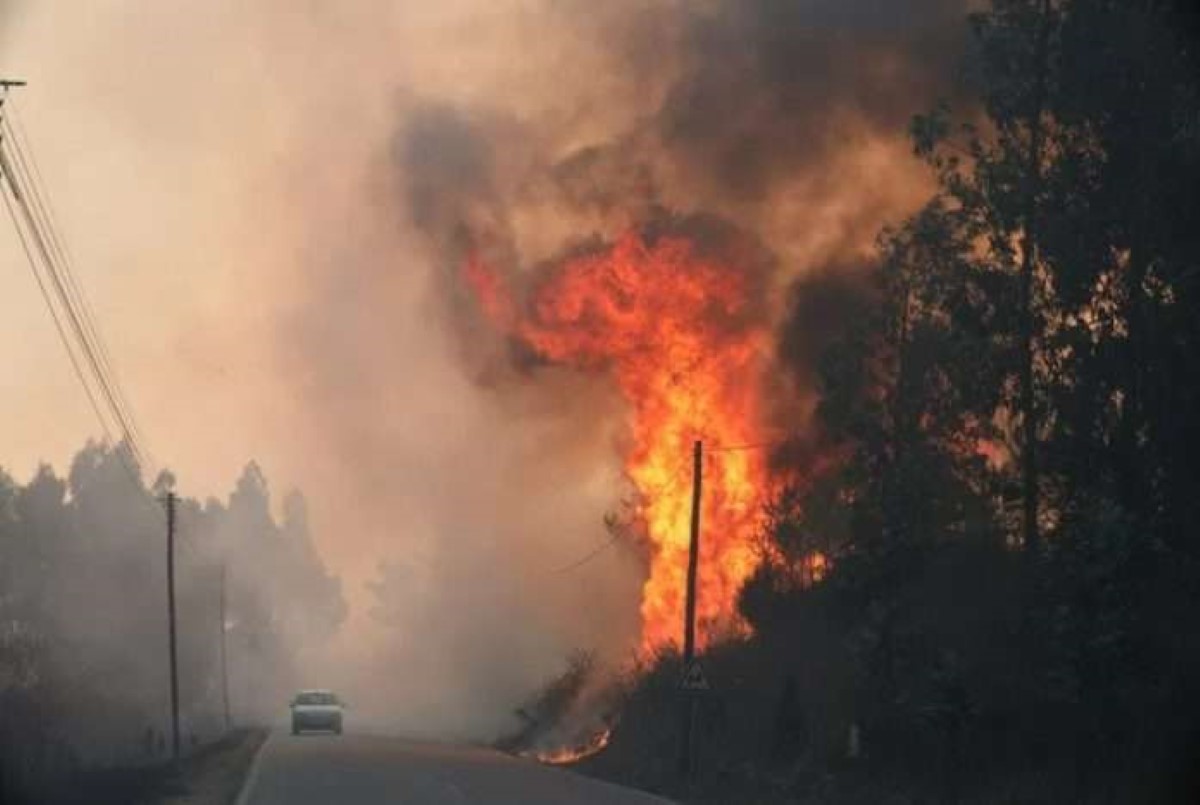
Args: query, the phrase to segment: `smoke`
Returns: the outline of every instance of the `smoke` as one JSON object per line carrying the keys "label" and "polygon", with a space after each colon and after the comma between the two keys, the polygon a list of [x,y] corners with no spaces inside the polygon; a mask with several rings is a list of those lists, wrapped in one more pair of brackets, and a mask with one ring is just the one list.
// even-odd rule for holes
{"label": "smoke", "polygon": [[[16,725],[0,731],[7,771],[23,778],[32,770],[13,760],[68,751],[88,764],[140,764],[164,755],[170,728],[166,554],[161,497],[167,478],[148,490],[130,480],[129,453],[90,444],[77,453],[64,479],[43,465],[28,483],[19,484],[0,469],[0,600],[3,722]],[[257,465],[248,464],[227,500],[178,498],[173,558],[181,735],[186,744],[214,740],[223,733],[226,690],[231,716],[239,723],[273,720],[286,695],[302,679],[315,647],[335,633],[346,613],[338,581],[328,575],[314,551],[302,496],[294,492],[284,497],[282,519],[272,516],[268,486]],[[33,769],[52,776],[64,773],[61,756]],[[227,663],[220,661],[223,641]]]}
{"label": "smoke", "polygon": [[914,109],[914,102],[926,101],[952,71],[963,5],[956,0],[923,0],[909,3],[763,0],[717,4],[711,13],[695,15],[688,26],[689,69],[672,88],[655,124],[672,155],[720,197],[752,205],[768,204],[780,189],[818,173],[858,138],[890,137],[905,126]]}
{"label": "smoke", "polygon": [[495,249],[502,243],[527,265],[549,258],[571,237],[618,228],[643,217],[649,206],[724,216],[748,231],[762,233],[795,270],[807,270],[839,257],[860,256],[868,250],[887,211],[905,207],[928,187],[910,159],[902,133],[913,113],[952,91],[965,10],[961,0],[923,0],[911,3],[756,0],[697,4],[612,3],[600,18],[558,4],[540,36],[571,43],[586,35],[594,48],[612,42],[599,84],[620,92],[599,102],[572,84],[575,72],[563,64],[540,64],[549,77],[536,97],[559,99],[565,109],[533,118],[496,99],[449,108],[441,98],[417,109],[401,126],[397,151],[403,175],[416,178],[409,201],[416,226],[431,235],[442,249],[458,247],[469,230]]}
{"label": "smoke", "polygon": [[578,567],[558,572],[609,540],[604,521],[629,493],[613,446],[624,437],[626,409],[606,378],[529,364],[484,320],[459,278],[462,258],[475,249],[508,276],[530,283],[563,255],[658,221],[684,222],[721,242],[751,241],[761,253],[764,319],[781,331],[781,352],[793,367],[778,393],[811,394],[811,356],[834,310],[810,301],[830,292],[845,311],[856,286],[834,269],[868,260],[879,225],[908,211],[929,187],[903,136],[908,116],[948,92],[962,26],[962,2],[731,0],[424,4],[166,3],[134,12],[113,0],[74,9],[26,3],[5,23],[13,49],[0,64],[33,80],[28,109],[64,171],[48,170],[50,186],[71,190],[63,217],[78,251],[107,272],[82,279],[105,290],[97,305],[148,431],[186,483],[215,484],[250,455],[308,496],[315,541],[325,562],[343,577],[352,619],[309,681],[345,687],[356,717],[390,730],[479,736],[504,728],[511,708],[577,648],[619,659],[636,642],[643,557],[621,540]]}

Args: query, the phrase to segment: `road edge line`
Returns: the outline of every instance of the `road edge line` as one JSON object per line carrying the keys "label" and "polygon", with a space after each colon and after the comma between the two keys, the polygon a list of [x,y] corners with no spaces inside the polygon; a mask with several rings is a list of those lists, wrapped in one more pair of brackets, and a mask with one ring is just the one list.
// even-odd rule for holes
{"label": "road edge line", "polygon": [[267,735],[256,750],[254,756],[236,797],[233,801],[235,805],[247,805],[250,794],[257,779],[265,750],[273,735],[273,731],[268,731]]}

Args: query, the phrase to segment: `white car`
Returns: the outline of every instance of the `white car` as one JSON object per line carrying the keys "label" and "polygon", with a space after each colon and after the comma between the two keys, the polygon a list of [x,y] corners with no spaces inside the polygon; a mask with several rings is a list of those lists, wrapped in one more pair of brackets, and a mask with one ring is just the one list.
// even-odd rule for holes
{"label": "white car", "polygon": [[294,735],[306,730],[328,730],[340,735],[343,729],[343,717],[344,705],[332,691],[323,689],[311,689],[298,692],[290,704],[292,733]]}

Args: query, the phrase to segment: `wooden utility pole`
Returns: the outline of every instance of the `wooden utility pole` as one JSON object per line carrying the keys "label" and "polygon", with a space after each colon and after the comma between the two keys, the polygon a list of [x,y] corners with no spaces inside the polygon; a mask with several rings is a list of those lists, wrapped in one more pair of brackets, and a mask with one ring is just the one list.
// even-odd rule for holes
{"label": "wooden utility pole", "polygon": [[687,578],[685,626],[684,639],[684,664],[689,666],[694,658],[695,634],[695,593],[698,562],[701,490],[702,476],[702,442],[698,440],[694,442],[693,465],[693,488],[690,530],[689,556]]}
{"label": "wooden utility pole", "polygon": [[220,581],[220,657],[222,681],[222,690],[224,721],[225,732],[229,732],[231,725],[227,657],[226,645],[227,641],[226,594],[227,565],[223,562],[221,566]]}
{"label": "wooden utility pole", "polygon": [[167,526],[167,571],[168,593],[169,647],[170,685],[172,732],[172,759],[178,761],[180,753],[177,656],[174,552],[175,520],[175,492],[168,492],[166,498]]}
{"label": "wooden utility pole", "polygon": [[[698,440],[694,442],[693,461],[693,487],[685,612],[683,659],[684,675],[689,673],[695,658],[695,628],[696,584],[699,548],[701,488],[702,482],[702,442]],[[694,693],[684,691],[685,699],[683,705],[683,720],[680,745],[680,774],[686,777],[692,773],[694,749],[694,736],[697,700]]]}

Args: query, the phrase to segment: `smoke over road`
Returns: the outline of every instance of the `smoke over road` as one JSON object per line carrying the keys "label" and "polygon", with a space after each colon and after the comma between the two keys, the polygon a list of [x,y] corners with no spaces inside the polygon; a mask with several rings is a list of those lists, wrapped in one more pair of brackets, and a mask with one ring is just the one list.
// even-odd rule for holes
{"label": "smoke over road", "polygon": [[[319,554],[344,583],[352,618],[312,682],[343,686],[357,717],[409,732],[484,736],[506,725],[511,706],[580,647],[619,661],[642,643],[643,586],[652,552],[636,540],[619,540],[581,568],[558,572],[609,539],[604,519],[645,490],[630,480],[631,397],[610,370],[584,370],[496,324],[463,276],[464,261],[475,254],[525,302],[525,294],[571,258],[601,253],[628,233],[688,220],[692,242],[753,243],[754,258],[721,264],[753,277],[754,383],[762,382],[759,422],[737,423],[733,434],[805,430],[812,402],[811,344],[842,324],[819,299],[850,312],[878,227],[908,210],[928,188],[904,138],[908,116],[953,89],[934,80],[957,58],[963,3],[937,0],[910,3],[758,0],[407,4],[165,3],[134,9],[113,0],[72,7],[26,1],[0,11],[0,69],[30,78],[26,115],[63,208],[62,218],[151,440],[187,488],[220,489],[249,456],[305,492]],[[10,423],[0,433],[22,462],[77,445],[90,424],[72,404],[48,447],[20,441]],[[51,380],[0,409],[0,422],[17,423],[37,408],[64,408],[62,384]],[[30,348],[51,357],[50,338]],[[46,329],[19,316],[12,327]]]}

